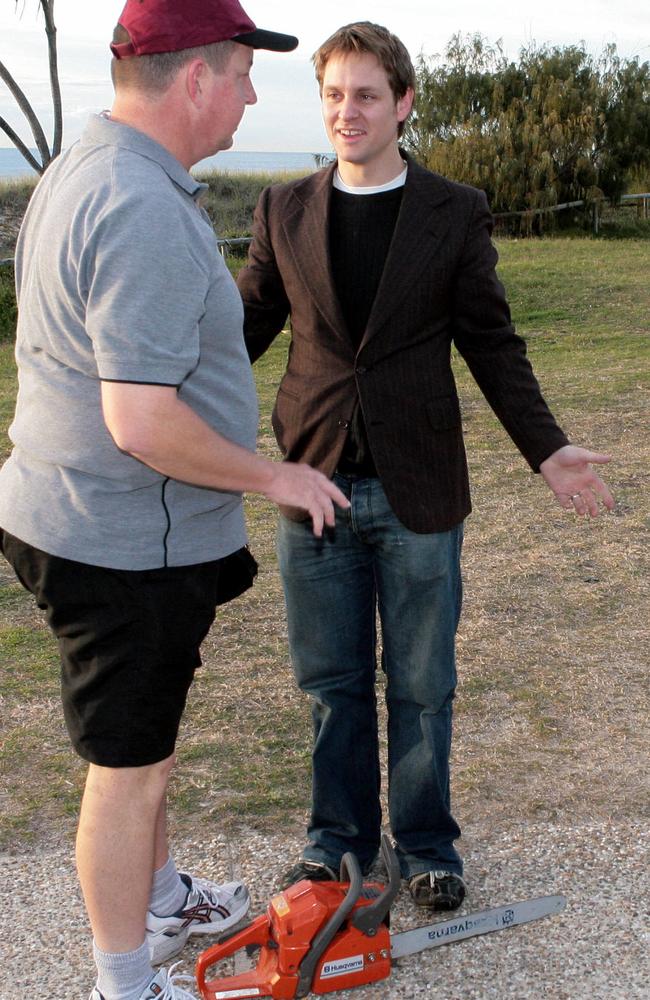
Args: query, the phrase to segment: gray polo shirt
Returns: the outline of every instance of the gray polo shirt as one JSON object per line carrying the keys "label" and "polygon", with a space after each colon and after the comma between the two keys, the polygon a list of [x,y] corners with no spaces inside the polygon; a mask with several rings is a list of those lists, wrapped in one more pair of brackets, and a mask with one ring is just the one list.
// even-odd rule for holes
{"label": "gray polo shirt", "polygon": [[0,473],[0,525],[10,533],[47,552],[86,563],[122,569],[145,569],[192,564],[222,557],[246,543],[241,496],[197,487],[165,477],[117,448],[103,421],[100,394],[101,380],[174,385],[182,399],[214,429],[249,450],[254,450],[258,415],[254,383],[242,335],[243,309],[238,291],[218,251],[210,221],[196,200],[204,188],[162,146],[135,130],[100,116],[91,120],[81,140],[50,165],[30,201],[15,253],[19,314],[16,355],[19,369],[19,389],[15,417],[9,432],[15,448]]}

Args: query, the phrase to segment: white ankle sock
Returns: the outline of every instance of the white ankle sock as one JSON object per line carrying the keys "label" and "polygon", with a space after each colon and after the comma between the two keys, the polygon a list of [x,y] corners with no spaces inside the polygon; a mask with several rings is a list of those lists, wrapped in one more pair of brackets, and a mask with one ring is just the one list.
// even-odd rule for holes
{"label": "white ankle sock", "polygon": [[187,897],[188,887],[182,880],[177,870],[173,859],[170,855],[165,865],[153,873],[152,887],[149,904],[149,909],[157,915],[164,916],[172,914],[182,907]]}
{"label": "white ankle sock", "polygon": [[155,974],[150,961],[148,946],[146,940],[136,951],[114,954],[101,951],[93,941],[94,956],[98,971],[97,988],[104,1000],[138,1000]]}

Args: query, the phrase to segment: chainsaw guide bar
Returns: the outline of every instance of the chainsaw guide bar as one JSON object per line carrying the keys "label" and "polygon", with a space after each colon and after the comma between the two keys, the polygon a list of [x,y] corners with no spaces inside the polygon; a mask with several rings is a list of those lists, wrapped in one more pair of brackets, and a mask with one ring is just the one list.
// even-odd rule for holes
{"label": "chainsaw guide bar", "polygon": [[519,925],[561,912],[567,903],[565,897],[558,895],[535,898],[470,914],[401,933],[391,936],[391,958],[396,959],[430,948],[453,943],[457,941]]}

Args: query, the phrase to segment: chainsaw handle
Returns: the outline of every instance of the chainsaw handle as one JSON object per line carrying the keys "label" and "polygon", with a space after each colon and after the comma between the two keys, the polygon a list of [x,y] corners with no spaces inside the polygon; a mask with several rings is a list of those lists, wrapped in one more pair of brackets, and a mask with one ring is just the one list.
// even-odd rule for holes
{"label": "chainsaw handle", "polygon": [[326,949],[349,914],[353,909],[360,895],[363,884],[362,874],[356,856],[348,852],[341,858],[340,873],[340,878],[342,882],[347,880],[345,876],[349,877],[350,884],[345,897],[336,911],[322,929],[316,934],[308,951],[300,964],[298,971],[299,975],[295,998],[301,998],[307,996],[310,991],[316,967]]}
{"label": "chainsaw handle", "polygon": [[353,915],[351,922],[354,927],[370,937],[374,936],[390,910],[391,906],[399,892],[401,884],[401,873],[398,859],[394,847],[386,834],[382,834],[381,841],[381,855],[387,870],[389,877],[388,883],[382,894],[370,905],[359,908]]}
{"label": "chainsaw handle", "polygon": [[199,990],[202,996],[206,996],[206,972],[209,967],[249,945],[266,945],[270,938],[270,920],[267,913],[259,916],[248,925],[242,929],[233,933],[224,940],[218,942],[200,954],[197,960],[195,973]]}

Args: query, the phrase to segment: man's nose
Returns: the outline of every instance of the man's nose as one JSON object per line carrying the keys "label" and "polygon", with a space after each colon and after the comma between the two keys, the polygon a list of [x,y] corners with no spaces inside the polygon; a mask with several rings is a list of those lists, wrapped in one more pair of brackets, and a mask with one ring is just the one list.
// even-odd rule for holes
{"label": "man's nose", "polygon": [[339,117],[345,120],[350,120],[358,116],[358,107],[353,97],[344,97],[339,106]]}

